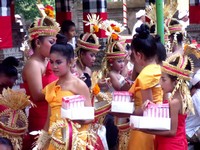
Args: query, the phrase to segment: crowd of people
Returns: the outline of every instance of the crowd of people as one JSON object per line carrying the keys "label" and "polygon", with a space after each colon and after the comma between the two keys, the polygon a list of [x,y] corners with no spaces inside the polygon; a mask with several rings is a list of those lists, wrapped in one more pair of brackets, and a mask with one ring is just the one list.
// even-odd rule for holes
{"label": "crowd of people", "polygon": [[[128,45],[120,34],[124,27],[115,21],[106,21],[105,23],[98,20],[94,23],[94,18],[88,20],[88,24],[93,27],[91,31],[80,35],[77,41],[75,40],[76,30],[75,24],[69,20],[65,20],[61,25],[61,29],[57,22],[48,16],[43,16],[36,19],[29,29],[29,40],[33,53],[24,65],[22,73],[23,82],[22,87],[36,107],[31,107],[26,113],[28,121],[28,127],[25,134],[21,135],[22,139],[19,143],[12,140],[12,134],[0,130],[0,149],[18,150],[19,149],[27,150],[32,149],[46,149],[50,150],[59,149],[75,149],[122,150],[187,150],[189,144],[194,144],[197,150],[200,139],[200,127],[199,118],[200,112],[199,108],[200,80],[200,70],[194,67],[193,60],[187,55],[193,50],[198,52],[192,54],[199,54],[198,48],[194,48],[195,44],[184,47],[184,39],[185,33],[181,24],[176,18],[170,18],[168,25],[168,38],[170,42],[170,47],[167,47],[161,43],[160,38],[154,31],[152,33],[152,26],[145,24],[145,11],[142,10],[136,13],[137,22],[134,28],[132,40],[130,46]],[[142,116],[145,108],[148,103],[157,104],[169,103],[169,112],[171,120],[170,126],[170,130],[164,130],[138,129],[129,119],[131,115]],[[93,106],[95,109],[95,120],[76,120],[74,121],[66,119],[62,123],[61,109],[63,96],[81,95],[85,97],[84,106],[89,107]],[[3,89],[12,88],[18,76],[18,72],[16,68],[19,64],[18,60],[13,57],[7,57],[0,65],[0,92],[3,96]],[[110,111],[110,100],[106,101],[114,91],[128,91],[134,101],[134,111],[129,114],[119,113]],[[96,33],[99,29],[105,30],[108,36],[106,48],[102,49]],[[102,68],[99,70],[94,70],[93,66],[99,51],[105,51],[104,59],[102,57]],[[95,87],[98,87],[105,97],[106,104],[99,108],[96,104],[100,101],[97,93],[93,92]],[[0,105],[0,123],[4,123],[5,119],[1,118],[1,114],[5,115],[7,107]],[[179,17],[180,20],[185,17],[182,13]],[[13,131],[13,136],[15,136],[16,127]],[[93,73],[97,73],[95,77]]]}

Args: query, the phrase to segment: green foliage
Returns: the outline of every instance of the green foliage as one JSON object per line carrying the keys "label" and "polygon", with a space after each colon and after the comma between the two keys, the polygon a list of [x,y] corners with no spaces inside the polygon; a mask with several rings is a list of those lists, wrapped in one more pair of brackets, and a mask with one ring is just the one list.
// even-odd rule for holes
{"label": "green foliage", "polygon": [[[26,21],[28,21],[28,20],[32,22],[34,21],[34,18],[38,16],[39,18],[39,14],[38,10],[36,6],[37,0],[15,0],[15,14],[19,14],[23,16]],[[55,0],[41,0],[41,1],[44,5],[45,6],[47,4],[53,6],[55,9]]]}

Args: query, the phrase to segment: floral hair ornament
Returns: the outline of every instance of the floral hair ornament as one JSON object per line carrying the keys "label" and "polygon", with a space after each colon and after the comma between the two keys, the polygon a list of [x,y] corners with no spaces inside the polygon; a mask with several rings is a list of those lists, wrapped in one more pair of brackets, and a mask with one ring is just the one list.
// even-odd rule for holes
{"label": "floral hair ornament", "polygon": [[[51,12],[53,8],[48,5],[45,8],[43,5],[39,0],[37,6],[37,7],[40,13],[41,17],[42,18],[36,18],[32,26],[33,26],[28,29],[29,33],[29,39],[30,41],[39,37],[40,36],[56,36],[60,30],[60,27],[58,23],[52,18],[51,17],[55,14],[51,14],[54,12]],[[47,12],[48,14],[48,15],[46,14]]]}
{"label": "floral hair ornament", "polygon": [[121,40],[121,36],[119,34],[125,30],[126,28],[121,24],[113,20],[106,20],[104,21],[103,22],[101,28],[101,29],[105,30],[106,34],[108,37],[108,42]]}
{"label": "floral hair ornament", "polygon": [[[99,40],[95,33],[97,33],[99,30],[101,26],[102,19],[98,16],[95,14],[89,15],[91,14],[87,15],[87,17],[88,21],[82,21],[86,23],[85,25],[87,26],[90,25],[90,30],[89,34],[88,32],[83,35],[82,39],[78,39],[77,44],[78,46],[76,50],[78,56],[80,55],[79,52],[80,48],[94,52],[98,52],[99,50],[100,45],[99,44]],[[86,41],[90,38],[92,38],[94,41],[94,43],[88,42]]]}
{"label": "floral hair ornament", "polygon": [[14,150],[21,150],[22,148],[22,137],[27,131],[28,125],[28,121],[27,117],[24,112],[23,109],[28,106],[34,106],[32,102],[28,99],[31,98],[24,93],[25,92],[19,91],[14,91],[8,88],[9,89],[3,89],[3,91],[1,95],[0,96],[0,105],[3,105],[7,107],[4,111],[0,113],[0,136],[3,137],[4,137],[10,140],[13,146]]}

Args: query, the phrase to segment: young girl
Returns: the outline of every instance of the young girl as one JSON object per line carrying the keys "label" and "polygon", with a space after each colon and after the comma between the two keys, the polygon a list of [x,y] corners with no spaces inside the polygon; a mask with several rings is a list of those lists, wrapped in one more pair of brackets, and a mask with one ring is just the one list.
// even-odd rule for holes
{"label": "young girl", "polygon": [[190,92],[188,88],[187,81],[191,80],[190,79],[190,75],[192,74],[193,70],[193,63],[190,58],[187,57],[189,56],[177,54],[168,58],[164,63],[163,61],[162,71],[161,84],[162,88],[165,93],[171,93],[171,95],[168,102],[169,102],[170,113],[171,123],[171,128],[169,131],[149,130],[143,130],[147,133],[156,135],[155,140],[155,149],[158,150],[187,150],[187,143],[185,129],[185,124],[186,114],[194,111],[191,97]]}
{"label": "young girl", "polygon": [[[58,24],[51,18],[47,17],[43,17],[35,20],[35,21],[31,26],[29,29],[29,38],[31,46],[34,52],[32,56],[26,62],[22,72],[23,83],[22,87],[26,89],[26,93],[30,96],[31,100],[38,106],[34,108],[30,108],[29,115],[29,132],[41,130],[44,126],[46,120],[48,107],[43,92],[42,94],[42,89],[48,84],[58,78],[53,74],[53,73],[50,67],[50,66],[49,62],[47,58],[49,57],[50,48],[56,41],[56,36],[60,29]],[[32,142],[35,142],[34,137],[30,137],[33,139],[27,139],[24,146],[24,150],[30,149],[32,145]],[[43,32],[40,31],[42,30]]]}
{"label": "young girl", "polygon": [[109,44],[112,46],[108,46],[108,50],[109,48],[110,50],[111,51],[106,53],[107,67],[109,72],[108,73],[107,77],[109,77],[113,88],[114,88],[115,91],[124,91],[129,89],[130,88],[130,84],[131,82],[127,80],[124,76],[121,75],[121,71],[124,69],[125,65],[125,58],[127,54],[123,46],[120,42],[114,42]]}
{"label": "young girl", "polygon": [[[156,62],[155,58],[157,49],[156,48],[156,42],[153,36],[150,35],[148,26],[144,24],[143,24],[138,28],[136,29],[137,33],[133,38],[131,45],[132,55],[131,53],[131,58],[134,63],[134,68],[133,72],[138,73],[139,73],[132,86],[129,90],[129,92],[133,93],[133,97],[134,101],[135,109],[133,113],[135,115],[142,115],[143,111],[142,110],[142,104],[147,100],[149,100],[155,103],[161,103],[162,99],[162,90],[159,84],[159,82],[161,74],[161,70],[160,66],[156,64]],[[140,131],[132,130],[130,133],[130,137],[129,141],[128,150],[152,150],[154,147],[154,136],[152,135],[147,134]]]}
{"label": "young girl", "polygon": [[[85,83],[81,80],[73,75],[70,70],[70,67],[73,62],[74,56],[74,52],[72,46],[68,44],[65,45],[61,44],[56,44],[51,47],[50,56],[50,61],[52,69],[55,74],[55,75],[59,77],[59,79],[51,83],[45,87],[43,91],[45,95],[45,99],[46,99],[49,105],[49,108],[47,120],[44,130],[45,129],[47,132],[54,121],[61,119],[61,115],[60,113],[62,102],[62,97],[66,96],[75,95],[82,95],[84,96],[86,100],[85,102],[85,106],[91,106],[91,103],[89,90]],[[82,125],[86,122],[85,121],[81,121],[82,126],[80,130],[87,130],[88,126],[86,125]],[[49,148],[50,149],[55,149],[51,144]]]}
{"label": "young girl", "polygon": [[77,58],[78,56],[77,65],[77,69],[79,74],[79,78],[80,78],[86,83],[88,87],[91,87],[91,73],[92,75],[91,67],[93,66],[96,59],[96,54],[99,50],[100,45],[99,44],[98,38],[97,38],[96,34],[90,33],[85,33],[85,34],[80,36],[80,39],[78,39],[78,43],[77,44],[78,46],[76,50],[77,52]]}

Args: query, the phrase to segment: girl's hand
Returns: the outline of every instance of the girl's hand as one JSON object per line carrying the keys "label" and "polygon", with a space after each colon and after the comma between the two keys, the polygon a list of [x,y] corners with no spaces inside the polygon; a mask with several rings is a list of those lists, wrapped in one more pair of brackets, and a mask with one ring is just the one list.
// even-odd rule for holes
{"label": "girl's hand", "polygon": [[145,110],[149,104],[154,104],[152,101],[148,100],[146,100],[142,105],[142,110]]}

